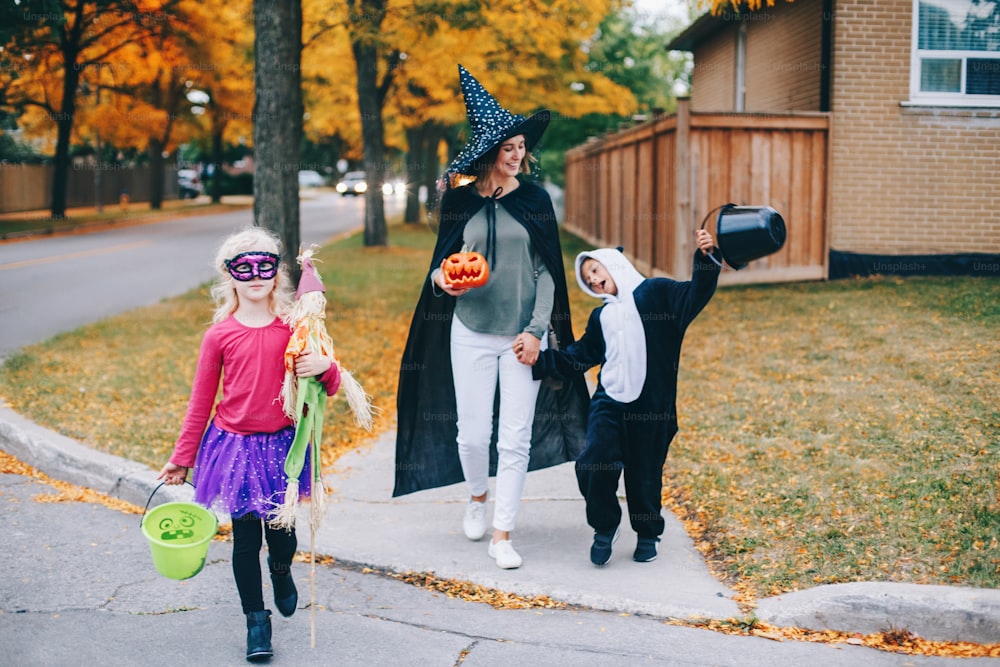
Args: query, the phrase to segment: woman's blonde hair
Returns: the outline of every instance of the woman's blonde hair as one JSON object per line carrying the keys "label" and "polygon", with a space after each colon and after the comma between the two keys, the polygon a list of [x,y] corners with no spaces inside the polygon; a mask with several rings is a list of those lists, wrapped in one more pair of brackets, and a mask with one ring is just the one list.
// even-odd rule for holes
{"label": "woman's blonde hair", "polygon": [[[218,275],[210,293],[216,305],[213,317],[213,323],[222,322],[234,313],[239,305],[237,293],[233,285],[233,280],[226,266],[226,261],[243,252],[256,251],[273,253],[281,255],[281,241],[275,234],[261,227],[250,227],[233,234],[224,240],[217,253],[214,264]],[[278,317],[284,317],[294,303],[294,291],[287,263],[283,260],[279,265],[273,289],[269,296],[271,312]]]}

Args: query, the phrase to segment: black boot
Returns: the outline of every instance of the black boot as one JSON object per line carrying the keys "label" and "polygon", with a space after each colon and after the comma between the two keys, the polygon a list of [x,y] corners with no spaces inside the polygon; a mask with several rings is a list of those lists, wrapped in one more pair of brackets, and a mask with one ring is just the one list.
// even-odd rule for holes
{"label": "black boot", "polygon": [[246,660],[252,662],[263,662],[269,660],[273,655],[271,640],[272,633],[270,617],[272,613],[268,610],[247,612],[247,649]]}
{"label": "black boot", "polygon": [[296,588],[290,572],[290,566],[275,565],[269,555],[268,562],[273,589],[275,605],[281,614],[287,618],[296,612],[298,597]]}

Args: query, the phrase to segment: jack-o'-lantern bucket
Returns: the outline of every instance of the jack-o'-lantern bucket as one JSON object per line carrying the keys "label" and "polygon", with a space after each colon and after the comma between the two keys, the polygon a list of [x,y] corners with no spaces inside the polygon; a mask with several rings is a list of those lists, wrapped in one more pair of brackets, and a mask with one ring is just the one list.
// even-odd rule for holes
{"label": "jack-o'-lantern bucket", "polygon": [[782,248],[786,239],[786,230],[784,221],[780,214],[772,207],[738,206],[734,204],[726,204],[718,209],[719,213],[716,222],[716,242],[724,260],[734,269],[739,270],[745,268],[749,262],[774,253]]}
{"label": "jack-o'-lantern bucket", "polygon": [[150,496],[141,523],[141,529],[150,546],[154,565],[159,573],[171,579],[182,580],[193,577],[203,569],[210,541],[218,530],[218,520],[214,513],[200,505],[184,502],[170,502],[159,505],[149,510],[149,503],[163,484],[161,483]]}

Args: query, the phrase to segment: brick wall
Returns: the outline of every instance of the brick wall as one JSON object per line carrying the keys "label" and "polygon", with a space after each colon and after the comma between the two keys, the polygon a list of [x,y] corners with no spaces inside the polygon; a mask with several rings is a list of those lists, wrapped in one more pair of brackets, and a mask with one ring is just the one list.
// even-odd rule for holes
{"label": "brick wall", "polygon": [[734,100],[735,83],[734,70],[736,27],[729,24],[721,30],[714,39],[706,43],[695,52],[694,70],[692,74],[691,95],[691,110],[696,111],[732,111],[735,105]]}
{"label": "brick wall", "polygon": [[[833,37],[828,227],[831,250],[889,255],[1000,252],[1000,108],[980,110],[908,106],[913,0],[834,0]],[[744,19],[747,26],[747,112],[819,110],[820,46],[823,13],[821,0],[797,0],[792,3],[779,1],[772,7],[765,7],[757,19]],[[693,111],[733,110],[735,23],[728,23],[696,47],[692,100]]]}
{"label": "brick wall", "polygon": [[746,111],[820,111],[822,0],[797,0],[777,11],[776,7],[766,7],[754,14],[755,20],[747,20],[747,87],[745,103]]}
{"label": "brick wall", "polygon": [[1000,252],[1000,109],[974,111],[942,108],[901,106],[909,97],[910,50],[913,3],[909,0],[837,0],[834,18],[834,55],[832,108],[834,119],[831,143],[830,218],[832,250],[876,254]]}

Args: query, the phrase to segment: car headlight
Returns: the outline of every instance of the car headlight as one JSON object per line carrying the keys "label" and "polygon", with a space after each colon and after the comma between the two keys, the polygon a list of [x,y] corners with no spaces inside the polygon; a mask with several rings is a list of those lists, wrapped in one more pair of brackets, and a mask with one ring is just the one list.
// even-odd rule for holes
{"label": "car headlight", "polygon": [[342,183],[337,183],[336,188],[337,192],[339,193],[343,193],[347,191],[347,187],[346,184]]}
{"label": "car headlight", "polygon": [[355,192],[362,193],[366,192],[367,190],[367,184],[364,182],[360,182],[356,184],[355,185]]}

